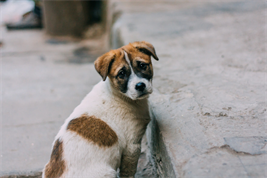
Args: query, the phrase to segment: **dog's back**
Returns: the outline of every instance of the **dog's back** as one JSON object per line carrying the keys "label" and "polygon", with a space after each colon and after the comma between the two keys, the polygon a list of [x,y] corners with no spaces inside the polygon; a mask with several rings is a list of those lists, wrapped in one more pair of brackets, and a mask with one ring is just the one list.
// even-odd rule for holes
{"label": "dog's back", "polygon": [[[146,111],[147,107],[147,103],[145,102],[141,105],[137,107],[132,105],[120,98],[117,98],[109,94],[106,84],[100,81],[84,99],[79,106],[77,106],[73,112],[65,122],[56,136],[50,160],[43,172],[43,177],[51,178],[52,177],[87,177],[89,176],[93,178],[116,177],[116,171],[120,164],[121,157],[123,150],[129,141],[139,142],[139,140],[133,140],[133,133],[144,135],[145,129],[141,123],[145,122],[149,123],[149,113]],[[142,118],[141,120],[137,118]]]}
{"label": "dog's back", "polygon": [[106,103],[110,98],[105,90],[104,82],[100,82],[84,99],[79,106],[77,106],[73,112],[65,122],[57,135],[53,144],[53,148],[50,160],[43,171],[43,177],[87,177],[89,176],[93,178],[101,177],[115,177],[116,173],[114,170],[118,165],[114,164],[119,162],[120,158],[120,147],[118,141],[118,137],[114,130],[104,121],[105,117],[105,110],[112,106]]}

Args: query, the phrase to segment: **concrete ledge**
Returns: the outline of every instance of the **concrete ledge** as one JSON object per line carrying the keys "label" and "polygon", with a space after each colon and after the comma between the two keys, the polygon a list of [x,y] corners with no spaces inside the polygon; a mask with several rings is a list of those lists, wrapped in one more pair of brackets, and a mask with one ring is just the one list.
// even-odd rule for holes
{"label": "concrete ledge", "polygon": [[[251,1],[214,1],[207,3],[181,3],[177,2],[167,3],[153,3],[154,10],[147,8],[144,3],[125,2],[115,5],[121,15],[113,26],[112,31],[112,47],[116,48],[134,41],[144,40],[152,43],[155,47],[160,60],[154,63],[155,74],[154,81],[155,90],[150,98],[151,106],[154,117],[148,129],[147,136],[150,145],[151,159],[160,177],[265,177],[267,168],[266,161],[266,143],[267,138],[266,129],[266,84],[266,67],[264,39],[265,34],[264,3],[260,1],[249,2]],[[164,8],[171,5],[171,8]]]}

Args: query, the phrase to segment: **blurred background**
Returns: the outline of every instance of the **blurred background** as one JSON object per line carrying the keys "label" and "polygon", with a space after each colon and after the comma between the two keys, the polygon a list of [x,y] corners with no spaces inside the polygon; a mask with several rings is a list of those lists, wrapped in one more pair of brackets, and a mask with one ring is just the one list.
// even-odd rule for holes
{"label": "blurred background", "polygon": [[267,78],[266,55],[266,2],[261,0],[252,1],[246,0],[206,0],[202,1],[190,0],[186,1],[174,0],[102,0],[0,0],[0,50],[1,80],[0,158],[0,177],[6,178],[25,177],[40,177],[42,169],[49,159],[54,138],[64,121],[83,98],[101,78],[94,69],[93,63],[96,58],[113,48],[117,48],[130,42],[144,40],[153,44],[159,57],[159,62],[153,62],[155,75],[153,80],[155,89],[150,99],[153,112],[152,121],[142,142],[142,151],[138,165],[137,178],[172,177],[266,177],[267,173],[266,154],[267,150],[266,115]]}

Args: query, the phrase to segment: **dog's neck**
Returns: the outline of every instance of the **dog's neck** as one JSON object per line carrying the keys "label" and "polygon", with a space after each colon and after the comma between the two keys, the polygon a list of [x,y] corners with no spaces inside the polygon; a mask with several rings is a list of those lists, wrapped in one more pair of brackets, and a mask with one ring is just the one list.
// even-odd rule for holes
{"label": "dog's neck", "polygon": [[136,104],[140,105],[147,104],[148,100],[147,98],[142,99],[138,100],[133,100],[130,98],[126,96],[120,92],[116,89],[115,88],[112,83],[109,79],[108,76],[106,80],[105,79],[105,84],[107,88],[107,89],[114,98],[117,98],[126,102],[131,103],[136,105]]}

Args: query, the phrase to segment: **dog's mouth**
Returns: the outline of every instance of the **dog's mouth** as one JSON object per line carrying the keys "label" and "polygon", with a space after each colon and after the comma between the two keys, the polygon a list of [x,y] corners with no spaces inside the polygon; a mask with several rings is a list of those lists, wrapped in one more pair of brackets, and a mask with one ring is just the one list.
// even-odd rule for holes
{"label": "dog's mouth", "polygon": [[148,97],[150,93],[151,95],[151,92],[150,92],[146,92],[141,94],[136,98],[139,99],[144,99]]}

